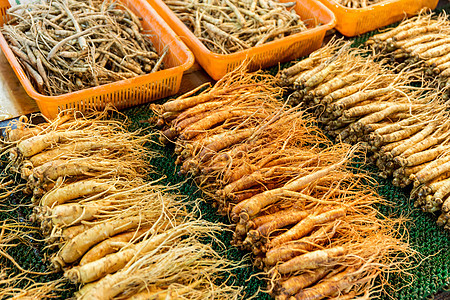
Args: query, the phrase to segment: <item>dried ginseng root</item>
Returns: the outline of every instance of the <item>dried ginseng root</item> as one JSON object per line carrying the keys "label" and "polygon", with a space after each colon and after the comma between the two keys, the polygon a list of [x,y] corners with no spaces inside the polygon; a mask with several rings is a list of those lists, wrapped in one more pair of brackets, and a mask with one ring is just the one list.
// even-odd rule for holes
{"label": "dried ginseng root", "polygon": [[[359,149],[342,143],[333,146],[313,123],[311,116],[276,100],[282,89],[276,86],[277,79],[270,76],[261,77],[260,73],[245,73],[241,67],[225,77],[218,84],[197,95],[188,94],[153,108],[159,119],[158,124],[163,125],[161,132],[162,140],[171,140],[176,146],[177,161],[182,164],[180,172],[192,174],[198,185],[219,207],[219,212],[229,215],[235,226],[233,241],[235,245],[252,252],[255,265],[267,271],[271,293],[279,299],[320,299],[345,294],[351,297],[370,294],[374,287],[374,281],[394,270],[398,272],[407,260],[397,259],[402,252],[407,256],[413,252],[394,228],[395,222],[388,219],[379,219],[377,210],[371,205],[383,201],[364,183],[369,179],[362,175],[356,175],[345,168]],[[296,69],[300,71],[321,58],[318,54]],[[229,115],[225,118],[219,118],[223,113],[240,110],[240,115]],[[330,52],[320,49],[320,53],[326,56]],[[242,92],[230,94],[239,87]],[[184,121],[190,125],[181,126]]]}
{"label": "dried ginseng root", "polygon": [[228,54],[247,49],[291,35],[301,32],[312,26],[312,24],[304,23],[294,9],[296,2],[280,2],[277,0],[270,1],[262,0],[249,0],[243,1],[229,0],[197,1],[191,0],[187,1],[169,0],[164,0],[164,2],[178,17],[200,40],[210,51],[220,54]]}
{"label": "dried ginseng root", "polygon": [[365,8],[371,5],[377,4],[387,0],[332,0],[346,7],[351,8]]}
{"label": "dried ginseng root", "polygon": [[1,29],[10,47],[38,92],[51,96],[55,96],[154,72],[164,68],[162,62],[167,53],[167,49],[158,53],[143,28],[140,20],[131,10],[121,3],[107,0],[81,1],[63,1],[57,0],[52,2],[40,1],[15,6],[7,10],[7,15],[12,18]]}
{"label": "dried ginseng root", "polygon": [[[331,44],[318,51],[312,53],[310,57],[297,63],[292,67],[281,71],[278,76],[280,85],[286,86],[291,94],[288,98],[295,105],[300,104],[313,112],[329,136],[333,137],[337,140],[354,144],[358,143],[365,146],[369,160],[376,164],[380,171],[379,175],[385,178],[392,176],[394,185],[403,187],[413,184],[415,188],[410,196],[416,200],[415,205],[427,212],[444,211],[437,223],[449,227],[446,201],[448,187],[440,183],[448,178],[449,170],[447,165],[449,144],[447,104],[443,101],[440,93],[432,92],[423,93],[427,88],[415,88],[407,85],[417,79],[417,70],[409,71],[403,70],[396,74],[376,61],[377,57],[361,55],[366,53],[359,49],[345,49],[346,44],[338,41]],[[337,45],[343,45],[338,49]]]}

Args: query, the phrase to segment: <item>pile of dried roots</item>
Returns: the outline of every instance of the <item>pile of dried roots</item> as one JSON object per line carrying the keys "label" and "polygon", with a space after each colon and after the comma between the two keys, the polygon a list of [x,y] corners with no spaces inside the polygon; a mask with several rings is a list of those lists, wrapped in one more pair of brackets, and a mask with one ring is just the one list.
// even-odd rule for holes
{"label": "pile of dried roots", "polygon": [[411,250],[400,238],[397,223],[391,220],[377,218],[377,212],[370,204],[383,201],[363,183],[368,179],[345,169],[356,149],[342,143],[333,146],[312,123],[312,118],[303,112],[284,105],[277,100],[283,89],[276,87],[274,77],[258,73],[246,74],[240,69],[227,75],[212,87],[194,96],[190,93],[161,105],[154,105],[154,111],[159,116],[158,125],[164,125],[160,141],[176,143],[177,163],[182,164],[180,172],[193,175],[200,188],[212,198],[222,214],[228,214],[235,225],[234,244],[253,253],[255,265],[266,270],[269,281],[269,292],[278,299],[320,299],[327,298],[352,299],[358,296],[368,297],[375,287],[375,278],[380,278],[383,286],[387,274],[400,270],[404,260],[400,258],[399,253],[410,254]]}
{"label": "pile of dried roots", "polygon": [[416,200],[415,205],[428,212],[443,211],[437,223],[450,229],[450,183],[449,126],[447,106],[436,92],[423,93],[425,88],[413,88],[408,84],[417,79],[417,71],[408,71],[404,69],[397,74],[376,62],[377,58],[373,56],[365,57],[360,55],[362,50],[349,48],[337,43],[325,47],[313,53],[306,59],[279,73],[279,83],[292,91],[290,98],[295,105],[300,103],[313,111],[328,134],[336,139],[353,144],[362,143],[368,151],[369,159],[377,165],[380,170],[380,176],[384,177],[393,176],[393,185],[404,187],[412,183],[414,187],[411,197]]}
{"label": "pile of dried roots", "polygon": [[144,32],[139,18],[125,6],[118,2],[97,0],[68,1],[56,0],[49,2],[42,1],[15,6],[9,9],[7,13],[12,19],[3,26],[1,31],[38,92],[51,96],[58,95],[121,80],[157,71],[162,67],[161,63],[165,55],[159,55]]}
{"label": "pile of dried roots", "polygon": [[150,137],[128,132],[120,121],[106,120],[102,114],[93,117],[77,117],[63,116],[52,122],[34,126],[22,119],[15,129],[7,129],[6,138],[3,142],[3,153],[9,155],[9,171],[22,177],[27,182],[20,187],[26,192],[33,194],[34,212],[31,218],[38,224],[48,246],[57,250],[50,259],[53,269],[64,271],[64,278],[83,286],[76,295],[76,299],[159,299],[183,297],[183,299],[235,299],[239,293],[239,289],[217,283],[217,279],[232,264],[219,256],[210,246],[200,243],[198,238],[211,235],[221,229],[220,225],[198,220],[193,212],[189,213],[179,196],[168,194],[170,189],[155,182],[145,182],[143,178],[149,169],[147,153],[143,145]]}
{"label": "pile of dried roots", "polygon": [[351,8],[365,8],[371,5],[373,5],[387,0],[332,0],[346,7]]}
{"label": "pile of dried roots", "polygon": [[272,41],[306,30],[307,26],[304,23],[292,8],[296,5],[296,1],[283,3],[276,0],[248,0],[240,1],[232,0],[196,1],[192,0],[188,1],[164,0],[165,3],[196,36],[204,43],[207,48],[213,52],[221,54],[228,54],[251,48]]}

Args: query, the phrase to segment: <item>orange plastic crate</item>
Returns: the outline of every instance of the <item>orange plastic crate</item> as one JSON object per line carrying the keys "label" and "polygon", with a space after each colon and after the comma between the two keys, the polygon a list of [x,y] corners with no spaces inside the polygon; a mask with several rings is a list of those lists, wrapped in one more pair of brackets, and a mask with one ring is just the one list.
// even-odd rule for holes
{"label": "orange plastic crate", "polygon": [[[15,56],[9,47],[3,35],[0,32],[0,46],[28,95],[36,101],[41,112],[48,118],[55,118],[60,111],[71,109],[82,111],[104,108],[108,103],[112,103],[116,108],[120,109],[133,106],[175,94],[179,91],[183,72],[192,66],[194,62],[194,57],[190,51],[148,3],[144,0],[125,0],[120,1],[142,19],[142,27],[150,33],[149,37],[158,53],[162,53],[165,46],[169,46],[169,51],[163,61],[166,69],[157,72],[78,91],[55,96],[42,95],[35,90]],[[9,19],[5,12],[10,6],[7,0],[0,0],[0,25],[2,26]]]}
{"label": "orange plastic crate", "polygon": [[332,0],[319,0],[324,4],[334,13],[337,19],[336,29],[344,35],[350,37],[365,33],[391,24],[401,20],[406,16],[410,17],[418,13],[423,8],[428,8],[433,9],[438,5],[438,0],[394,0],[386,1],[364,8],[357,9],[344,7]]}
{"label": "orange plastic crate", "polygon": [[[199,63],[213,79],[217,80],[240,65],[246,59],[250,60],[249,70],[251,71],[275,65],[280,62],[286,62],[307,55],[320,47],[327,30],[331,29],[336,25],[336,20],[332,12],[319,2],[315,0],[296,0],[295,11],[308,26],[310,29],[293,35],[255,47],[241,51],[226,55],[213,53],[203,44],[162,0],[148,0],[159,14],[166,22],[182,39],[194,54],[196,59]],[[293,0],[281,0],[281,2],[288,2]],[[320,23],[320,26],[314,27]]]}

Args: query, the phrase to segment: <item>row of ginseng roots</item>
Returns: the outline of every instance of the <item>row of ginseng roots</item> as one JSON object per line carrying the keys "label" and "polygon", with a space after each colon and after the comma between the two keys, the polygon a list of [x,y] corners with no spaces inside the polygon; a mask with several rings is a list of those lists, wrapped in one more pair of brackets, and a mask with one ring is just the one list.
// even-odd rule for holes
{"label": "row of ginseng roots", "polygon": [[[309,109],[316,115],[320,124],[331,137],[351,144],[360,143],[365,147],[369,160],[376,164],[380,171],[379,175],[385,178],[393,176],[392,184],[403,187],[413,184],[411,195],[416,207],[421,207],[423,211],[432,213],[441,212],[436,223],[450,230],[450,154],[450,123],[447,103],[443,100],[441,91],[425,84],[417,88],[412,86],[423,78],[421,70],[416,68],[398,70],[390,68],[380,62],[384,58],[361,49],[350,48],[338,40],[312,53],[309,57],[280,72],[278,77],[280,85],[287,87],[290,93],[289,98],[294,105],[300,104]],[[385,32],[382,36],[388,36],[389,32]],[[412,30],[420,31],[415,26]],[[425,16],[418,16],[419,20]]]}
{"label": "row of ginseng roots", "polygon": [[416,17],[403,21],[396,27],[371,37],[366,43],[374,52],[383,54],[384,57],[396,65],[398,69],[413,67],[420,70],[426,80],[433,81],[435,85],[440,86],[445,92],[443,96],[448,99],[450,88],[450,54],[449,50],[450,40],[450,22],[447,15],[443,13],[439,15],[424,11]]}
{"label": "row of ginseng roots", "polygon": [[[82,288],[72,298],[81,299],[170,299],[181,297],[185,299],[236,299],[241,289],[216,282],[232,264],[224,259],[208,245],[199,241],[223,229],[217,224],[212,224],[195,217],[195,212],[189,212],[182,197],[169,192],[172,188],[160,185],[156,182],[146,182],[144,178],[151,168],[148,161],[151,157],[144,145],[149,137],[135,132],[129,133],[121,122],[108,120],[106,112],[87,117],[68,115],[57,118],[54,122],[35,125],[20,120],[16,129],[7,128],[3,144],[3,154],[7,154],[8,166],[2,176],[3,188],[8,189],[7,181],[14,185],[21,177],[27,184],[22,184],[24,192],[31,194],[34,211],[31,218],[38,223],[48,249],[54,249],[50,260],[53,268],[64,271],[63,279],[45,284],[31,285],[23,290],[17,288],[13,278],[23,281],[26,276],[6,274],[7,280],[0,280],[0,298],[20,299],[33,296],[35,300],[55,296],[55,287],[68,279]],[[8,237],[26,235],[7,229],[15,227],[2,223],[2,247],[14,244]],[[8,181],[7,176],[15,180]]]}
{"label": "row of ginseng roots", "polygon": [[406,241],[401,240],[401,221],[377,217],[378,212],[371,205],[384,201],[366,185],[367,177],[350,171],[346,167],[357,150],[344,143],[333,145],[313,123],[312,117],[279,101],[283,89],[276,86],[274,77],[260,73],[245,73],[242,69],[238,69],[196,95],[201,89],[160,105],[154,105],[153,110],[159,118],[156,124],[161,125],[161,142],[173,142],[181,174],[192,175],[196,183],[218,208],[221,213],[228,214],[235,228],[232,244],[251,252],[255,265],[264,270],[269,282],[268,291],[278,299],[352,299],[360,296],[370,298],[376,282],[385,288],[387,283],[385,275],[392,272],[400,272],[406,261],[398,258],[408,256],[412,253]]}

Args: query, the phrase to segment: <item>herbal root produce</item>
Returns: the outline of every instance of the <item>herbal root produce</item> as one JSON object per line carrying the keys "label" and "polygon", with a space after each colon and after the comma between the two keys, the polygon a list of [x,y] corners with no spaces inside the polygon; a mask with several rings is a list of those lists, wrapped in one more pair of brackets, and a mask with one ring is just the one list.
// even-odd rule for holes
{"label": "herbal root produce", "polygon": [[364,8],[374,4],[381,3],[386,0],[332,0],[346,7],[351,8]]}
{"label": "herbal root produce", "polygon": [[446,87],[449,85],[450,69],[450,55],[448,52],[448,46],[450,42],[448,35],[450,31],[450,23],[445,15],[436,16],[429,13],[423,13],[418,16],[404,21],[397,27],[374,36],[369,39],[366,44],[371,46],[375,51],[383,53],[391,60],[400,63],[403,67],[420,64],[421,69],[426,76],[433,80],[435,76],[439,76]]}
{"label": "herbal root produce", "polygon": [[396,74],[375,61],[377,57],[364,57],[358,54],[361,50],[352,50],[342,51],[345,47],[338,43],[330,45],[313,53],[309,57],[287,69],[280,71],[278,82],[292,90],[289,98],[293,104],[301,104],[309,108],[315,113],[329,135],[343,141],[365,145],[370,160],[376,164],[380,170],[380,176],[384,177],[393,176],[393,185],[405,187],[413,182],[414,188],[410,196],[416,200],[415,205],[428,212],[443,211],[437,223],[450,229],[449,201],[450,193],[447,182],[449,170],[448,164],[449,128],[447,106],[438,93],[423,93],[427,88],[413,88],[407,84],[417,79],[417,72],[404,69]]}
{"label": "herbal root produce", "polygon": [[213,295],[225,299],[237,299],[241,289],[230,286],[212,284],[210,281],[232,266],[208,246],[197,241],[200,237],[213,234],[221,229],[220,225],[198,220],[194,212],[188,213],[179,197],[166,193],[171,188],[152,182],[145,183],[143,178],[149,168],[144,144],[149,137],[127,132],[121,122],[104,119],[103,113],[86,118],[78,116],[74,120],[66,116],[58,118],[53,122],[34,126],[22,119],[18,123],[18,129],[6,129],[6,138],[3,142],[3,154],[9,154],[9,171],[19,173],[28,183],[21,186],[25,192],[32,192],[35,206],[31,219],[39,224],[47,246],[59,250],[50,257],[53,269],[64,270],[64,278],[78,284],[84,285],[76,296],[80,299],[122,299],[130,297],[158,297],[162,295],[182,297],[189,299],[199,299]]}
{"label": "herbal root produce", "polygon": [[[56,297],[57,292],[61,291],[61,280],[44,283],[35,282],[29,278],[32,275],[49,275],[49,272],[37,272],[34,270],[26,270],[8,254],[10,249],[27,240],[35,233],[36,229],[29,225],[23,222],[9,221],[3,221],[0,225],[0,298],[3,299],[14,299],[14,300],[31,298],[36,299],[52,298]],[[20,273],[15,274],[13,269],[18,269]],[[12,267],[8,267],[7,263],[12,264]]]}
{"label": "herbal root produce", "polygon": [[246,74],[241,68],[223,77],[217,84],[197,95],[188,94],[153,108],[159,119],[157,123],[164,126],[161,132],[161,140],[165,142],[172,141],[176,144],[177,163],[181,165],[180,173],[192,174],[200,188],[213,199],[223,214],[227,214],[235,225],[234,244],[253,253],[255,265],[265,270],[269,283],[269,292],[279,299],[319,299],[342,296],[367,296],[373,288],[375,277],[384,280],[384,272],[401,271],[396,267],[406,262],[401,259],[396,266],[391,259],[399,252],[411,254],[409,247],[399,239],[398,222],[377,218],[377,212],[370,204],[383,201],[364,184],[364,177],[348,171],[344,168],[357,149],[341,143],[334,146],[320,132],[306,113],[282,104],[277,98],[283,90],[275,85],[275,78],[260,73]]}
{"label": "herbal root produce", "polygon": [[[237,299],[238,293],[232,288],[224,285],[219,286],[211,281],[211,276],[215,276],[230,265],[208,246],[193,240],[186,240],[170,245],[166,250],[149,252],[143,255],[133,263],[128,264],[125,268],[111,275],[105,277],[81,290],[77,295],[79,299],[113,299],[118,296],[123,297],[131,297],[131,299],[163,299],[175,297],[181,297],[189,299]],[[130,293],[129,286],[135,287],[139,291]]]}
{"label": "herbal root produce", "polygon": [[160,56],[156,51],[143,29],[139,18],[125,6],[117,2],[96,0],[92,1],[59,1],[43,2],[26,4],[15,6],[9,9],[7,13],[12,19],[3,26],[1,30],[17,58],[38,92],[53,96],[84,89],[125,79],[157,71],[163,67],[162,63],[165,53]]}
{"label": "herbal root produce", "polygon": [[200,40],[210,51],[220,54],[228,54],[240,51],[298,33],[307,29],[306,25],[296,13],[294,9],[296,2],[288,2],[284,3],[277,0],[250,0],[240,1],[232,0],[196,1],[190,0],[190,1],[164,0],[165,3],[180,19]]}

